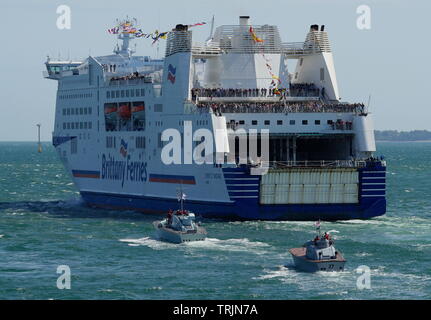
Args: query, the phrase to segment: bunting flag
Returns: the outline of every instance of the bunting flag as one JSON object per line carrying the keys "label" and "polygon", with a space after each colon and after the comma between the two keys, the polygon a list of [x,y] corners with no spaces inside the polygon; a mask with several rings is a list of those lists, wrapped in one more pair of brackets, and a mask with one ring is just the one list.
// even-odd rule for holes
{"label": "bunting flag", "polygon": [[108,29],[108,33],[113,34],[118,34],[119,32],[119,27],[113,27],[115,28]]}
{"label": "bunting flag", "polygon": [[199,22],[201,23],[197,23],[189,25],[188,26],[189,28],[197,26],[201,26],[206,24],[206,22]]}
{"label": "bunting flag", "polygon": [[262,39],[257,37],[254,31],[252,26],[251,25],[249,31],[251,35],[254,42],[257,43],[262,43],[265,41]]}
{"label": "bunting flag", "polygon": [[[129,20],[125,20],[117,23],[118,25],[110,29],[108,29],[108,33],[113,34],[117,34],[121,33],[126,34],[132,34],[136,38],[150,38],[153,40],[152,45],[153,45],[160,39],[166,39],[170,31],[160,32],[157,30],[151,33],[145,33],[140,29],[135,28],[136,19],[133,19],[135,22]],[[189,28],[199,26],[206,25],[206,22],[200,22],[188,25]]]}

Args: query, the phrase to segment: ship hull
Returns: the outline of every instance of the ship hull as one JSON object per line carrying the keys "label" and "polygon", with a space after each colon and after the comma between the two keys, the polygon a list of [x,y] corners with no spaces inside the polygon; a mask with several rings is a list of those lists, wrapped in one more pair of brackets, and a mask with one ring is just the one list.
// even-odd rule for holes
{"label": "ship hull", "polygon": [[[234,203],[200,202],[191,200],[187,202],[187,208],[201,216],[207,218],[216,218],[238,220],[282,220],[309,221],[319,219],[329,221],[359,219],[367,219],[382,215],[386,212],[386,199],[379,198],[375,200],[371,200],[361,204],[309,204],[287,205],[267,205],[251,204],[246,201],[237,201]],[[82,197],[89,206],[109,209],[122,210],[132,210],[152,214],[166,214],[167,210],[177,207],[177,200],[160,198],[135,196],[120,194],[111,194],[96,192],[81,192]]]}
{"label": "ship hull", "polygon": [[[386,210],[385,185],[385,167],[377,163],[372,163],[363,168],[358,169],[358,192],[357,196],[359,200],[355,203],[273,204],[261,204],[259,189],[249,190],[242,194],[250,195],[243,198],[232,198],[227,201],[218,200],[214,201],[206,201],[196,200],[191,197],[186,201],[188,209],[205,218],[217,218],[231,220],[279,220],[312,221],[319,219],[329,221],[359,219],[368,219],[385,214]],[[164,214],[177,206],[177,198],[159,196],[132,195],[125,193],[90,191],[81,191],[81,196],[89,206],[118,210],[132,210],[152,214]],[[231,183],[234,176],[241,176],[243,180],[236,180],[236,190],[229,190],[229,194],[238,194],[233,192],[247,188],[248,179],[254,179],[247,168],[227,168],[223,170],[226,183]],[[206,193],[203,188],[200,193]]]}

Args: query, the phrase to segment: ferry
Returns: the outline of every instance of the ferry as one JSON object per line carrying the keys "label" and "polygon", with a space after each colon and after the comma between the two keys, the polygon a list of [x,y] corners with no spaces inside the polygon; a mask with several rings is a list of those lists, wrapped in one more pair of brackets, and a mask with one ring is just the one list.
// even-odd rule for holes
{"label": "ferry", "polygon": [[[131,210],[154,214],[165,214],[177,205],[176,192],[180,187],[187,193],[189,209],[204,217],[232,220],[333,220],[366,219],[386,214],[386,161],[375,156],[376,149],[372,115],[362,103],[341,101],[332,51],[325,26],[312,25],[302,42],[282,42],[278,27],[274,25],[253,25],[249,16],[240,16],[238,24],[218,26],[205,42],[194,42],[193,33],[197,28],[179,24],[165,34],[166,48],[163,60],[139,56],[130,48],[130,41],[138,41],[134,33],[120,32],[116,35],[121,43],[114,48],[113,55],[91,56],[81,61],[46,60],[44,77],[58,82],[54,128],[52,142],[63,165],[70,174],[84,201],[91,207]],[[287,63],[292,59],[296,67],[290,71]]]}

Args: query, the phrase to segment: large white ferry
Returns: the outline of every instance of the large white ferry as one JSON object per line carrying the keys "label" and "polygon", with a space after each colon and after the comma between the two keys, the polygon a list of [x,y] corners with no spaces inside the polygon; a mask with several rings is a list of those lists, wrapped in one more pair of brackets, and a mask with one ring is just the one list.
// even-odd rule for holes
{"label": "large white ferry", "polygon": [[[386,209],[385,188],[385,161],[374,158],[375,146],[372,116],[363,104],[341,102],[331,48],[324,26],[311,25],[304,42],[282,43],[277,26],[270,25],[252,25],[248,16],[241,16],[238,25],[219,26],[205,43],[193,42],[191,27],[179,24],[167,34],[165,59],[152,59],[147,56],[135,56],[128,43],[135,37],[132,33],[120,32],[121,47],[117,46],[112,55],[94,57],[90,56],[84,61],[46,61],[45,78],[58,80],[58,85],[53,143],[64,166],[70,173],[82,197],[90,206],[136,210],[148,213],[164,213],[177,206],[177,189],[182,188],[187,195],[189,209],[206,217],[216,217],[228,219],[309,220],[364,219],[384,214]],[[181,164],[164,164],[163,157],[164,148],[181,140]],[[251,150],[240,151],[241,138],[255,136],[260,162],[250,159]],[[214,149],[210,152],[197,148],[208,139],[198,135],[199,129],[207,129],[215,135]],[[180,133],[180,140],[163,141],[165,129]],[[291,73],[287,66],[288,59],[296,59],[296,68]],[[197,152],[208,161],[202,164],[193,160]],[[256,174],[256,167],[269,167],[265,175]],[[267,141],[267,155],[262,155],[263,138]]]}

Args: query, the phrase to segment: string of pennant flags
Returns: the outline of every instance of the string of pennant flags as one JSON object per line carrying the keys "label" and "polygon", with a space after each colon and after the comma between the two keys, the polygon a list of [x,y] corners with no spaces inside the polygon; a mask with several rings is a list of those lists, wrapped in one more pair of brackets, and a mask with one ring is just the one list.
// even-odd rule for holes
{"label": "string of pennant flags", "polygon": [[[278,89],[278,85],[282,84],[281,83],[281,79],[276,75],[272,72],[272,68],[270,64],[270,59],[268,59],[265,55],[263,51],[263,47],[260,53],[265,61],[265,64],[272,79],[271,84],[271,86],[274,86],[275,92],[276,95],[280,94],[280,92]],[[255,43],[264,43],[264,40],[258,37],[254,31],[253,27],[251,26],[250,25],[249,31],[254,42]]]}
{"label": "string of pennant flags", "polygon": [[[133,34],[137,38],[150,38],[153,40],[152,44],[156,43],[160,39],[166,39],[170,31],[162,32],[156,30],[150,33],[144,33],[142,30],[135,27],[133,22],[129,20],[118,22],[118,25],[114,27],[107,30],[109,34]],[[186,26],[189,28],[205,25],[207,22],[199,22],[192,24]]]}
{"label": "string of pennant flags", "polygon": [[[142,29],[135,28],[135,24],[137,23],[136,19],[131,20],[127,20],[121,21],[117,21],[118,23],[116,26],[107,30],[109,34],[133,34],[135,38],[150,38],[154,41],[152,42],[153,46],[159,39],[166,39],[170,31],[161,32],[158,30],[153,31],[155,32],[147,33],[143,32]],[[271,85],[275,90],[275,94],[280,94],[278,87],[281,83],[281,79],[277,75],[273,73],[270,61],[265,55],[263,51],[263,47],[261,47],[261,54],[265,62],[268,72],[272,78]],[[259,38],[256,34],[252,26],[250,26],[249,31],[252,39],[255,44],[264,44],[264,39]],[[205,25],[207,22],[200,22],[196,23],[187,25],[188,28]]]}

